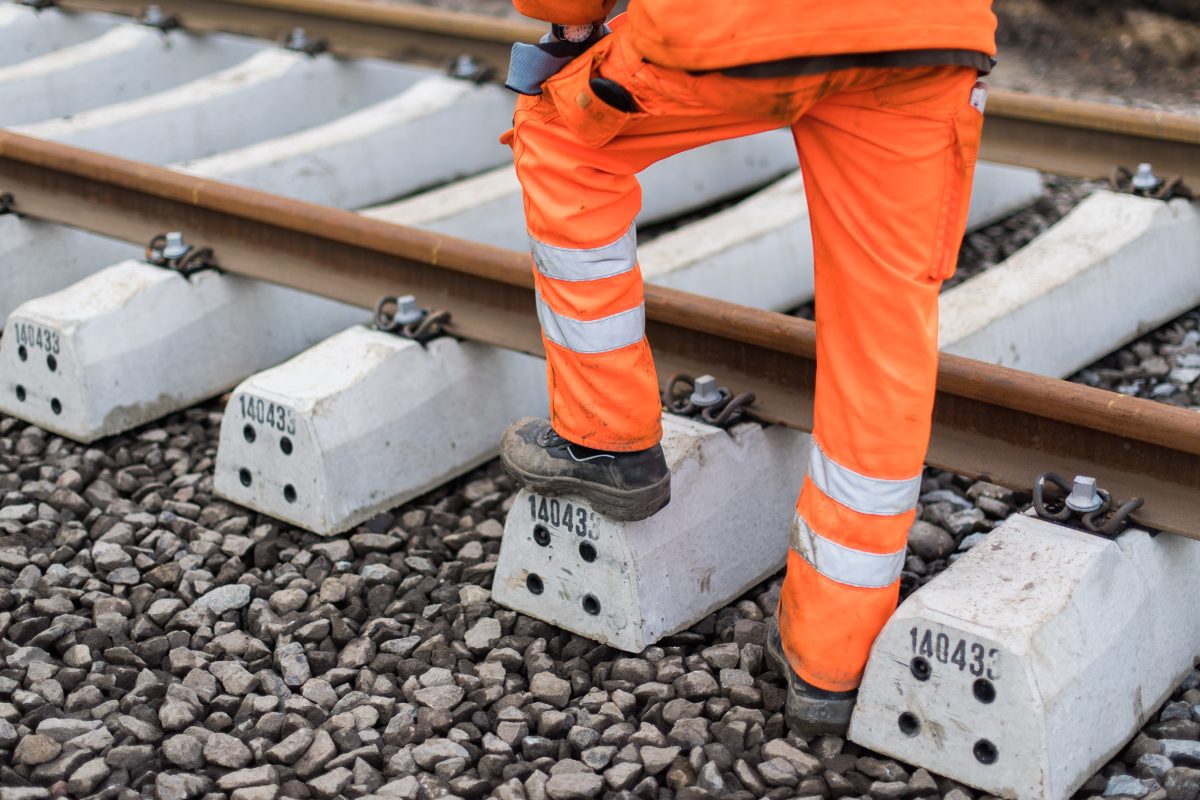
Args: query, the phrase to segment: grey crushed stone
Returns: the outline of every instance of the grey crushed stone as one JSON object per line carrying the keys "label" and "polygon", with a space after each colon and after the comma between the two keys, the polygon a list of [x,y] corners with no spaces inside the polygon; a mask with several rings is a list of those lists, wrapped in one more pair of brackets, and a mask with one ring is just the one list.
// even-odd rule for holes
{"label": "grey crushed stone", "polygon": [[[247,800],[345,795],[572,796],[816,796],[929,797],[976,800],[977,792],[871,753],[833,736],[808,740],[787,734],[781,714],[784,691],[763,659],[763,619],[772,613],[779,589],[778,575],[691,628],[631,657],[495,606],[488,591],[512,484],[494,463],[329,543],[212,497],[211,473],[220,416],[213,404],[173,415],[156,426],[84,447],[0,416],[0,509],[41,504],[50,511],[25,521],[0,516],[0,783],[7,797],[49,797],[50,786],[32,773],[69,732],[81,755],[59,779],[80,789],[97,780],[111,798],[231,796]],[[929,469],[916,516],[936,547],[909,550],[902,582],[905,594],[933,577],[1029,498],[980,482]],[[1200,796],[1197,748],[1200,674],[1193,673],[1142,735],[1087,785],[1095,797],[1122,775],[1171,799]],[[1164,380],[1183,386],[1199,336],[1194,313],[1150,337],[1153,352],[1129,349],[1142,373],[1163,373],[1154,357],[1168,362]],[[48,695],[33,709],[16,703],[37,684]],[[1122,382],[1139,381],[1129,363],[1119,367]],[[134,583],[112,572],[136,569]],[[40,483],[73,489],[58,496]]]}

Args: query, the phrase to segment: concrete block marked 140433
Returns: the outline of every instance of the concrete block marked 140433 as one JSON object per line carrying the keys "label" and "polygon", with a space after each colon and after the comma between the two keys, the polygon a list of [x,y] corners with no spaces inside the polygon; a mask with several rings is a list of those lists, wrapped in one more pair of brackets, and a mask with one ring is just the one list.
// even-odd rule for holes
{"label": "concrete block marked 140433", "polygon": [[336,533],[436,487],[494,456],[503,430],[513,418],[547,413],[543,361],[526,355],[444,337],[423,344],[359,325],[336,335],[283,364],[250,377],[235,389],[226,411],[215,467],[215,492],[230,500],[323,535]]}
{"label": "concrete block marked 140433", "polygon": [[185,278],[177,272],[128,260],[98,272],[64,290],[24,303],[9,316],[0,345],[0,411],[77,441],[88,442],[141,425],[220,393],[255,371],[280,362],[333,332],[368,316],[366,311],[286,288],[209,271]]}
{"label": "concrete block marked 140433", "polygon": [[857,743],[1001,797],[1046,800],[1065,800],[1123,746],[1192,666],[1200,647],[1200,594],[1193,589],[1200,566],[1200,541],[1130,530],[1113,541],[1026,516],[1014,515],[941,575],[904,601],[876,641],[864,677],[849,735]]}
{"label": "concrete block marked 140433", "polygon": [[619,524],[596,513],[576,496],[546,497],[521,490],[508,517],[493,586],[496,601],[515,610],[626,651],[637,652],[665,636],[685,628],[734,599],[780,567],[785,560],[791,521],[807,458],[808,436],[788,429],[743,422],[726,431],[689,419],[665,415],[663,447],[672,473],[672,501],[651,519]]}

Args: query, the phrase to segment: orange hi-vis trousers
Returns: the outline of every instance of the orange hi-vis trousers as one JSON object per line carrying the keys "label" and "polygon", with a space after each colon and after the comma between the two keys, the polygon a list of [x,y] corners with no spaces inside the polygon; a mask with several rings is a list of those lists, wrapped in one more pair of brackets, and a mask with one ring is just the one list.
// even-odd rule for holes
{"label": "orange hi-vis trousers", "polygon": [[[617,19],[614,31],[544,84],[544,94],[519,99],[512,130],[501,139],[512,144],[532,245],[538,314],[543,332],[553,427],[566,439],[595,448],[622,451],[651,447],[662,437],[659,384],[644,328],[643,290],[633,223],[642,203],[636,174],[659,159],[712,142],[790,125],[804,176],[814,245],[818,350],[815,419],[809,469],[800,490],[779,613],[785,651],[794,670],[810,684],[836,692],[858,686],[870,646],[896,605],[907,536],[919,492],[935,391],[938,287],[952,273],[963,232],[982,122],[975,71],[959,67],[853,69],[809,76],[751,79],[682,72],[645,63],[633,51]],[[599,74],[629,90],[639,110],[622,113],[594,95],[588,81]]]}

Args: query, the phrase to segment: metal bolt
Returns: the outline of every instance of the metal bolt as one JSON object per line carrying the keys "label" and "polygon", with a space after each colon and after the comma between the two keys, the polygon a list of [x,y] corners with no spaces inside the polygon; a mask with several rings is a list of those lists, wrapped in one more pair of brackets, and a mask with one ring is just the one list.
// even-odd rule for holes
{"label": "metal bolt", "polygon": [[493,71],[487,65],[483,64],[469,54],[459,54],[454,60],[449,68],[448,73],[451,77],[478,82],[486,81]]}
{"label": "metal bolt", "polygon": [[166,235],[166,242],[162,250],[162,256],[169,261],[173,261],[182,257],[190,250],[190,246],[185,243],[181,232],[168,232]]}
{"label": "metal bolt", "polygon": [[284,42],[284,48],[314,56],[326,50],[326,42],[322,39],[310,39],[305,29],[297,26],[290,31]]}
{"label": "metal bolt", "polygon": [[305,29],[301,27],[297,27],[292,29],[289,33],[284,46],[289,49],[296,50],[302,50],[307,46],[308,42]]}
{"label": "metal bolt", "polygon": [[1131,184],[1134,190],[1150,192],[1157,187],[1161,182],[1159,178],[1153,173],[1151,164],[1147,163],[1140,163],[1137,168],[1131,180]]}
{"label": "metal bolt", "polygon": [[1072,491],[1065,501],[1066,506],[1077,513],[1087,513],[1098,510],[1104,502],[1097,491],[1097,483],[1095,478],[1088,476],[1075,476]]}
{"label": "metal bolt", "polygon": [[166,14],[159,5],[154,4],[146,7],[143,11],[139,19],[142,24],[159,29],[166,32],[179,26],[178,19],[173,15]]}
{"label": "metal bolt", "polygon": [[689,399],[693,406],[704,408],[718,405],[724,398],[723,393],[719,390],[715,378],[710,375],[704,375],[697,378],[694,383],[694,390]]}
{"label": "metal bolt", "polygon": [[396,310],[394,314],[394,319],[397,324],[404,325],[420,321],[425,316],[425,311],[417,306],[414,295],[406,295],[396,298]]}

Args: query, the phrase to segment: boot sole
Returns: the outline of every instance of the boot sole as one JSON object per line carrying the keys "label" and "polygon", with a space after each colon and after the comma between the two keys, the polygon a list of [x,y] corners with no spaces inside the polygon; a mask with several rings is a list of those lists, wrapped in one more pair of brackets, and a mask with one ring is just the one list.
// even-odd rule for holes
{"label": "boot sole", "polygon": [[513,465],[501,454],[502,467],[518,484],[532,492],[548,495],[576,494],[586,499],[595,511],[613,520],[625,522],[637,521],[650,517],[666,506],[670,500],[670,475],[651,485],[637,489],[623,490],[615,489],[569,477],[547,477],[529,473]]}

